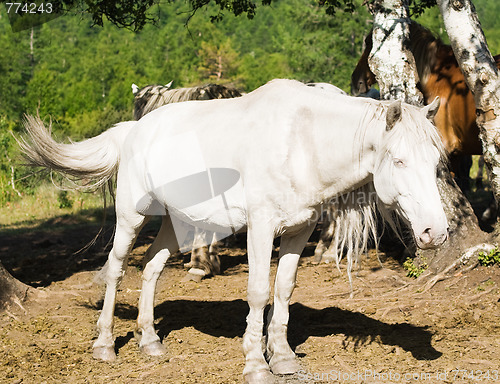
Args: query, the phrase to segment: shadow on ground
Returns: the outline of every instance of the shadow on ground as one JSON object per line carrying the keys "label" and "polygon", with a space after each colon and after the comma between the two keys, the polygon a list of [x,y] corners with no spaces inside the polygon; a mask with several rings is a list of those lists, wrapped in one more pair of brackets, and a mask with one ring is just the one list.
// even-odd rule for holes
{"label": "shadow on ground", "polygon": [[[290,320],[288,334],[289,343],[293,349],[302,344],[310,337],[322,337],[341,334],[345,336],[344,347],[348,345],[356,350],[368,344],[375,342],[390,346],[397,346],[410,353],[418,360],[434,360],[443,355],[432,346],[432,333],[425,327],[417,326],[405,323],[388,324],[360,313],[332,307],[321,309],[310,308],[299,303],[295,303],[290,306]],[[231,301],[206,301],[178,300],[166,301],[155,307],[155,317],[159,320],[157,327],[160,338],[166,337],[170,332],[187,327],[192,327],[201,332],[216,337],[222,337],[231,338],[243,336],[246,325],[245,319],[248,312],[247,302],[239,299]],[[118,304],[116,310],[116,316],[129,320],[135,320],[137,316],[137,309],[133,306]],[[116,344],[118,349],[127,343],[133,336],[132,331],[126,335],[118,336]]]}

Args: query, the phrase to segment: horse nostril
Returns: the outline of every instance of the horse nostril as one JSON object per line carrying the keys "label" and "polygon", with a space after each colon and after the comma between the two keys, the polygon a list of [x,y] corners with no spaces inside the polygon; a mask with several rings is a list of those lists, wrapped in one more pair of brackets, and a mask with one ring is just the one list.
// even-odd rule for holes
{"label": "horse nostril", "polygon": [[419,237],[422,243],[427,244],[431,243],[433,238],[431,234],[431,230],[433,230],[429,227],[425,229]]}

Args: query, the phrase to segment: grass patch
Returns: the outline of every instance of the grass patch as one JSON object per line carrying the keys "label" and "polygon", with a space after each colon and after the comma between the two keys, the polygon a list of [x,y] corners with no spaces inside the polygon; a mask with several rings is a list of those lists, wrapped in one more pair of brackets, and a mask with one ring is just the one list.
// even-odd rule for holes
{"label": "grass patch", "polygon": [[495,264],[496,264],[500,265],[500,250],[496,247],[493,249],[488,253],[484,252],[480,252],[478,256],[478,258],[480,265],[487,266],[491,266]]}
{"label": "grass patch", "polygon": [[421,265],[415,265],[413,259],[409,258],[407,258],[403,264],[404,269],[407,271],[407,277],[416,278],[420,276],[428,267],[428,266],[425,260],[423,260]]}
{"label": "grass patch", "polygon": [[103,203],[102,194],[97,192],[91,193],[86,193],[75,191],[60,191],[51,184],[41,185],[33,195],[25,195],[20,199],[13,202],[8,202],[0,208],[0,229],[18,229],[35,227],[48,220],[55,217],[74,216],[76,219],[85,217],[88,221],[88,211],[97,211],[103,208]]}

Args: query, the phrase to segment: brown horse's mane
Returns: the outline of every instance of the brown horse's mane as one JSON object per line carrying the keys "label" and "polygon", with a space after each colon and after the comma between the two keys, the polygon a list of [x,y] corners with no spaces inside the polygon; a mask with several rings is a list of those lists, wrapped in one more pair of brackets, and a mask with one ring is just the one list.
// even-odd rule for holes
{"label": "brown horse's mane", "polygon": [[454,60],[453,52],[451,46],[444,44],[441,39],[437,37],[428,29],[412,20],[410,23],[410,49],[413,54],[420,82],[423,84],[427,83],[428,76],[435,68],[438,61],[438,57],[451,55]]}

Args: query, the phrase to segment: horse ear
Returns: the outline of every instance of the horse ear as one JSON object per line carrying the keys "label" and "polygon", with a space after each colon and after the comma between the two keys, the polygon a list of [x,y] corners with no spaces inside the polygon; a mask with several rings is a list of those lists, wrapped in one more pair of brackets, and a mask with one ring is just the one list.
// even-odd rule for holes
{"label": "horse ear", "polygon": [[386,119],[387,127],[386,125],[386,130],[388,131],[392,129],[399,120],[401,120],[402,112],[402,105],[400,100],[397,100],[392,103],[389,106]]}
{"label": "horse ear", "polygon": [[432,103],[424,107],[422,110],[425,116],[431,121],[433,121],[439,109],[440,105],[440,100],[439,96],[436,96]]}

